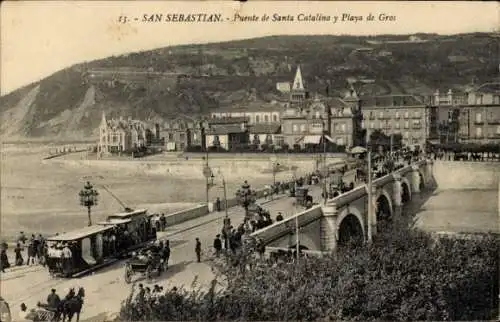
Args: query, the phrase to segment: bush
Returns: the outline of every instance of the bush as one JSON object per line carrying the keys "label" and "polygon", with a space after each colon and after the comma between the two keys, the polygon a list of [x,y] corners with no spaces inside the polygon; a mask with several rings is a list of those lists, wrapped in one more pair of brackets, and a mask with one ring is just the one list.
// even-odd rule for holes
{"label": "bush", "polygon": [[248,271],[232,267],[222,269],[227,287],[221,291],[215,291],[216,280],[208,291],[169,291],[155,304],[136,304],[128,300],[122,307],[121,320],[201,320],[205,321],[226,320],[316,320],[320,319],[343,320],[484,320],[496,318],[498,303],[498,258],[499,240],[493,236],[487,236],[479,240],[438,239],[422,232],[399,227],[385,229],[375,238],[373,244],[340,249],[336,254],[322,258],[309,258],[300,260],[299,264],[281,263],[274,267],[261,262]]}

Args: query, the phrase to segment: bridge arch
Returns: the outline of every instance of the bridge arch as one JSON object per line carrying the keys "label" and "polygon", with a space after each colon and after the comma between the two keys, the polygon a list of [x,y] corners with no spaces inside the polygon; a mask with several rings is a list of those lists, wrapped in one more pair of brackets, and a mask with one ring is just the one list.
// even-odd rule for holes
{"label": "bridge arch", "polygon": [[392,218],[393,212],[392,203],[391,199],[386,191],[384,189],[379,195],[376,200],[376,214],[377,222],[386,221],[390,220]]}
{"label": "bridge arch", "polygon": [[364,229],[363,220],[358,210],[352,208],[350,212],[347,208],[339,218],[338,225],[338,229],[337,240],[339,246],[345,246],[352,242],[364,242]]}
{"label": "bridge arch", "polygon": [[403,177],[401,181],[401,185],[402,201],[403,205],[406,204],[411,201],[412,194],[411,191],[411,185],[409,181],[406,177]]}

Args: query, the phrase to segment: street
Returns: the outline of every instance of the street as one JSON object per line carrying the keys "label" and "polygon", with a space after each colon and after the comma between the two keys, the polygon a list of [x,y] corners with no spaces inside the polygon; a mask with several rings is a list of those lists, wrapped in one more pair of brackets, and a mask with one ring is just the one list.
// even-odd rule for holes
{"label": "street", "polygon": [[[106,312],[114,313],[119,311],[121,303],[129,294],[130,286],[124,282],[124,271],[125,261],[120,261],[91,275],[76,279],[69,279],[51,278],[45,268],[38,266],[19,268],[1,275],[1,289],[2,297],[10,304],[13,315],[17,314],[20,304],[24,302],[29,308],[33,308],[37,302],[45,302],[51,288],[55,288],[60,297],[65,296],[71,287],[85,287],[86,295],[81,319],[85,320]],[[203,262],[210,251],[216,234],[220,233],[225,212],[215,212],[205,216],[167,228],[166,232],[160,232],[157,238],[170,240],[171,246],[170,268],[158,278],[153,279],[152,284],[157,284],[162,286],[166,289],[173,286],[189,288],[197,275],[198,286],[207,286],[214,276],[209,264]],[[284,218],[295,213],[294,198],[283,197],[272,201],[258,200],[258,204],[269,210],[274,221],[278,212],[282,212]],[[228,209],[228,214],[235,227],[243,221],[243,210],[240,206]],[[194,250],[196,237],[200,238],[202,245],[202,262],[197,264]],[[315,185],[310,192],[315,202],[321,202],[321,185]],[[135,275],[132,280],[147,284],[142,276]]]}

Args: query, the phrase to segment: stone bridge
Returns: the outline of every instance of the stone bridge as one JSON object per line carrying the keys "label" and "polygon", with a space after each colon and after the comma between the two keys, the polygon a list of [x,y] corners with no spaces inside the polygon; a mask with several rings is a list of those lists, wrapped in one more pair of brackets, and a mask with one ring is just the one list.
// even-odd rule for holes
{"label": "stone bridge", "polygon": [[[328,200],[325,205],[318,205],[253,233],[252,236],[260,238],[266,246],[272,249],[287,249],[296,247],[296,224],[298,221],[300,248],[310,250],[328,252],[335,250],[338,245],[344,244],[350,240],[355,239],[366,241],[368,237],[368,185],[363,185],[332,199]],[[372,221],[372,233],[376,235],[377,223],[381,224],[385,220],[401,215],[401,208],[403,204],[407,203],[426,186],[433,184],[432,161],[425,161],[417,162],[378,179],[372,180],[372,201],[374,206]]]}

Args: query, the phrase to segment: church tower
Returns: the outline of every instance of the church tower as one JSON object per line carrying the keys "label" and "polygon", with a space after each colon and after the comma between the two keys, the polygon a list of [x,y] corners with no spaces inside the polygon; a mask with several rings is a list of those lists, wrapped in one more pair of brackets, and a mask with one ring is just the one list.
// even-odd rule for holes
{"label": "church tower", "polygon": [[292,86],[290,93],[290,101],[293,103],[298,103],[303,102],[306,98],[306,92],[301,72],[300,65],[297,68],[296,72]]}

